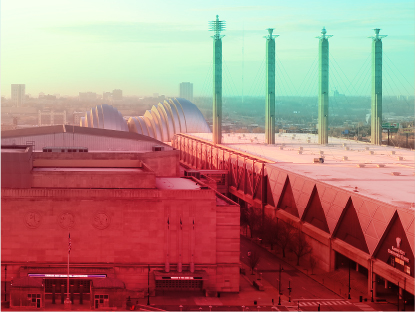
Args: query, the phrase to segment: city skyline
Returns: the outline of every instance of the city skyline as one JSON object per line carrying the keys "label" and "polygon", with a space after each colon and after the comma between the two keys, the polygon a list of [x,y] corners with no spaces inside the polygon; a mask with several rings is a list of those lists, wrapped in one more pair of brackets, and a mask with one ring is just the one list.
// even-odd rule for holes
{"label": "city skyline", "polygon": [[[347,6],[334,3],[327,8],[322,1],[312,4],[305,1],[296,1],[280,7],[280,2],[261,1],[257,6],[250,6],[248,1],[230,1],[223,5],[218,0],[206,5],[185,1],[175,4],[153,2],[129,1],[108,2],[104,5],[97,1],[62,3],[46,1],[31,2],[22,0],[2,2],[1,95],[10,98],[10,85],[17,83],[26,84],[26,93],[34,95],[41,92],[74,96],[83,91],[102,92],[116,87],[123,90],[123,96],[149,96],[155,93],[178,96],[177,84],[182,81],[191,81],[194,85],[194,96],[212,96],[212,73],[211,34],[208,30],[208,21],[213,20],[216,14],[227,23],[223,45],[224,80],[223,85],[224,96],[253,96],[262,95],[265,88],[265,78],[261,70],[265,55],[265,42],[266,28],[275,28],[274,33],[280,35],[276,40],[277,70],[276,96],[298,95],[311,96],[317,93],[317,75],[313,75],[317,69],[318,41],[315,37],[319,36],[322,28],[326,27],[328,34],[332,35],[330,53],[330,91],[337,89],[340,93],[348,95],[370,95],[370,65],[371,41],[368,37],[373,36],[373,28],[381,28],[381,34],[388,35],[384,42],[384,96],[413,94],[414,66],[413,2],[371,1],[349,1]],[[242,90],[242,67],[244,80]]]}

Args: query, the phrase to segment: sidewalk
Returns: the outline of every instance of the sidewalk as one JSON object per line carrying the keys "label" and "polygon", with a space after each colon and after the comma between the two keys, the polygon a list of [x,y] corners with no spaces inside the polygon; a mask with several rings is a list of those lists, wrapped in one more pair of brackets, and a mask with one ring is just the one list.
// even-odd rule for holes
{"label": "sidewalk", "polygon": [[[377,311],[385,310],[392,311],[397,310],[396,301],[376,302],[372,303],[371,298],[367,293],[367,278],[362,274],[352,269],[350,272],[351,278],[350,284],[351,288],[350,295],[351,299],[348,299],[348,269],[339,269],[333,272],[327,272],[317,267],[312,271],[308,261],[304,259],[300,259],[300,265],[296,266],[297,258],[293,253],[287,250],[285,253],[286,257],[282,257],[282,252],[275,245],[272,251],[270,247],[261,243],[258,239],[245,236],[245,232],[241,230],[241,235],[247,238],[259,246],[275,256],[282,261],[296,269],[314,280],[340,296],[348,300],[357,306],[367,306],[373,308]],[[413,311],[413,306],[406,306],[406,311]],[[363,301],[360,305],[360,296],[362,296]]]}

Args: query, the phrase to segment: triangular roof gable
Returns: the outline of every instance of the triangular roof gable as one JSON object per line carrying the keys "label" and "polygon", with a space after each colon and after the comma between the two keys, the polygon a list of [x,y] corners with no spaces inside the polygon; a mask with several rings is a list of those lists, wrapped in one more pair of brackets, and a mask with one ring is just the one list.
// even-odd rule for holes
{"label": "triangular roof gable", "polygon": [[279,208],[284,210],[297,217],[299,217],[298,211],[294,198],[292,188],[291,186],[289,177],[287,176],[282,193],[279,199],[277,208]]}
{"label": "triangular roof gable", "polygon": [[404,229],[400,218],[397,211],[396,211],[393,216],[384,233],[380,241],[374,252],[373,257],[387,263],[391,254],[387,251],[393,249],[391,247],[398,248],[397,243],[397,238],[401,239],[400,240],[399,245],[399,249],[404,252],[403,256],[409,259],[409,263],[411,267],[411,276],[414,276],[414,254],[412,250],[411,246]]}
{"label": "triangular roof gable", "polygon": [[302,220],[330,234],[324,211],[322,207],[318,192],[316,186],[314,186],[313,190],[305,210],[302,217]]}
{"label": "triangular roof gable", "polygon": [[355,209],[352,201],[350,197],[345,208],[344,208],[334,231],[333,236],[369,254],[369,252],[363,232]]}

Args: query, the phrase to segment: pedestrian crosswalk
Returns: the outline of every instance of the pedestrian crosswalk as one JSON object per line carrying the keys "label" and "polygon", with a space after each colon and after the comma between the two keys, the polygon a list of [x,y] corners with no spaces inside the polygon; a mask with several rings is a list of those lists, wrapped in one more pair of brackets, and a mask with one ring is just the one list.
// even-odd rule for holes
{"label": "pedestrian crosswalk", "polygon": [[376,311],[376,310],[367,304],[363,303],[355,303],[353,304],[361,310],[364,311]]}
{"label": "pedestrian crosswalk", "polygon": [[314,301],[301,301],[299,302],[299,306],[318,306],[319,304],[322,305],[348,305],[353,304],[349,301],[345,300],[324,300],[316,301],[312,300]]}

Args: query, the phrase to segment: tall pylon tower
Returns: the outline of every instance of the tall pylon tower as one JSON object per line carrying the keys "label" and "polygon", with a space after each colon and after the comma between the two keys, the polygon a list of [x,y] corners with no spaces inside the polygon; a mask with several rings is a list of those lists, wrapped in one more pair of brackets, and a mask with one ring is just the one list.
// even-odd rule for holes
{"label": "tall pylon tower", "polygon": [[382,145],[382,39],[388,35],[379,35],[380,29],[374,29],[375,33],[375,36],[371,37],[372,41],[372,84],[371,107],[371,144]]}
{"label": "tall pylon tower", "polygon": [[266,39],[266,78],[265,117],[265,144],[275,144],[275,38],[280,35],[272,35],[274,29],[269,27],[268,32],[268,36],[264,36]]}
{"label": "tall pylon tower", "polygon": [[318,144],[328,144],[328,117],[329,95],[329,45],[328,38],[332,37],[332,35],[326,35],[327,32],[324,26],[321,32],[322,35],[315,38],[319,38],[319,74],[318,97]]}
{"label": "tall pylon tower", "polygon": [[209,30],[214,31],[213,40],[213,144],[221,144],[222,136],[222,39],[225,35],[221,35],[221,31],[225,31],[225,21],[220,21],[218,15],[216,15],[216,21],[209,21]]}

